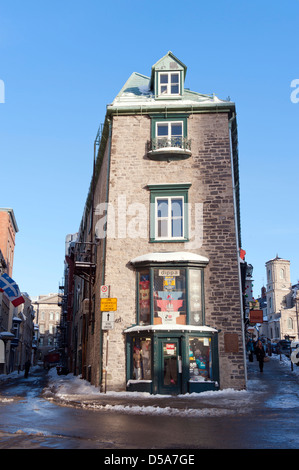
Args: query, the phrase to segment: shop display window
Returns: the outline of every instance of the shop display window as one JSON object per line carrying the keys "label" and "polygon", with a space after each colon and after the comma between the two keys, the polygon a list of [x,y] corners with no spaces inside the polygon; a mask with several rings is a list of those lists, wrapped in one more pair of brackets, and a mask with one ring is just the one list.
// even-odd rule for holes
{"label": "shop display window", "polygon": [[151,323],[150,302],[150,278],[149,269],[145,269],[138,273],[139,287],[139,325],[148,325]]}
{"label": "shop display window", "polygon": [[204,296],[203,292],[204,274],[203,269],[179,267],[178,268],[166,266],[159,267],[145,267],[137,271],[137,299],[138,315],[137,320],[139,325],[143,326],[150,325],[184,325],[188,324],[196,326],[201,326],[205,324],[204,311]]}
{"label": "shop display window", "polygon": [[202,274],[203,276],[202,270],[189,269],[189,315],[190,321],[188,322],[192,325],[203,325],[203,313],[202,290]]}
{"label": "shop display window", "polygon": [[189,364],[190,382],[198,382],[208,380],[211,378],[210,369],[211,371],[211,339],[206,337],[202,338],[195,337],[191,337],[189,340]]}
{"label": "shop display window", "polygon": [[186,324],[186,269],[164,269],[154,269],[154,324]]}
{"label": "shop display window", "polygon": [[151,338],[133,338],[133,345],[132,349],[133,355],[133,377],[131,377],[135,380],[151,380],[152,376],[151,371]]}

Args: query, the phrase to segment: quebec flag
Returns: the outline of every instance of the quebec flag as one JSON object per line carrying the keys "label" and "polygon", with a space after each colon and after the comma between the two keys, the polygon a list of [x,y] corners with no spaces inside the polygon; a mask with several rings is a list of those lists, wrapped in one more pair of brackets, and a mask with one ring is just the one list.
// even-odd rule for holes
{"label": "quebec flag", "polygon": [[16,307],[22,303],[26,302],[20,292],[19,288],[15,281],[11,278],[5,273],[0,276],[0,292],[4,292],[15,307]]}

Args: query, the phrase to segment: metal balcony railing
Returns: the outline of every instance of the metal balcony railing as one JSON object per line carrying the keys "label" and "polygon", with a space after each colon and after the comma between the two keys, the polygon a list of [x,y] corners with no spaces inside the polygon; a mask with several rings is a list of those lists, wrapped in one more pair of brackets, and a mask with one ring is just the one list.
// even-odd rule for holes
{"label": "metal balcony railing", "polygon": [[164,138],[159,137],[153,138],[149,141],[148,142],[148,150],[149,152],[153,151],[162,150],[173,149],[185,151],[191,151],[191,139],[187,139],[186,137],[180,137],[176,136],[176,137],[167,138],[162,137]]}

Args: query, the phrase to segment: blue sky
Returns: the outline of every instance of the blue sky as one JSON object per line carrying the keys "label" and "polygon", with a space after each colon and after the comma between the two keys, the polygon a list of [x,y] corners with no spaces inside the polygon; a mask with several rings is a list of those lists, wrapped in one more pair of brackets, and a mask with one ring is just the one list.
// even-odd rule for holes
{"label": "blue sky", "polygon": [[99,0],[54,0],[47,2],[36,0],[0,0],[0,79],[5,83],[5,103],[0,103],[0,135],[1,207],[12,207],[19,227],[16,242],[13,277],[21,289],[32,296],[56,292],[63,273],[65,235],[78,231],[92,173],[93,143],[99,126],[104,120],[107,105],[112,101],[133,71],[149,76],[152,65],[170,50],[188,67],[185,86],[196,92],[215,93],[220,99],[230,97],[236,104],[238,118],[241,200],[242,248],[246,250],[246,260],[254,266],[254,295],[258,296],[265,280],[265,262],[278,255],[291,261],[291,279],[293,284],[299,280],[299,268],[297,204],[299,103],[291,102],[291,82],[299,78],[298,47],[299,0],[278,1],[188,0],[184,2],[156,0],[149,2],[115,0],[103,3]]}

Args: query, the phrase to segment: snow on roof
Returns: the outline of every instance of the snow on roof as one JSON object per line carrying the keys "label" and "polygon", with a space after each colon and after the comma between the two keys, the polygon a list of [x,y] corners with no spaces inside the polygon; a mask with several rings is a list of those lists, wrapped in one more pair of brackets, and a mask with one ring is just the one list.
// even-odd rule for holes
{"label": "snow on roof", "polygon": [[0,333],[0,339],[11,339],[15,338],[15,335],[7,331],[3,331],[1,332]]}
{"label": "snow on roof", "polygon": [[19,322],[22,322],[22,319],[18,317],[14,316],[12,319],[12,321],[17,322],[15,321]]}
{"label": "snow on roof", "polygon": [[199,105],[211,106],[233,104],[232,102],[219,99],[215,94],[205,94],[192,91],[188,89],[184,89],[182,97],[170,100],[168,99],[161,100],[163,99],[156,100],[154,92],[150,87],[150,78],[136,72],[134,71],[108,108],[134,106],[142,106],[158,108],[164,107],[171,108],[184,107],[188,105],[193,107]]}
{"label": "snow on roof", "polygon": [[209,259],[203,256],[194,253],[188,252],[152,252],[140,256],[133,259],[131,261],[132,264],[149,261],[156,262],[172,262],[187,261],[191,261],[201,263],[205,263],[205,264],[209,263]]}

